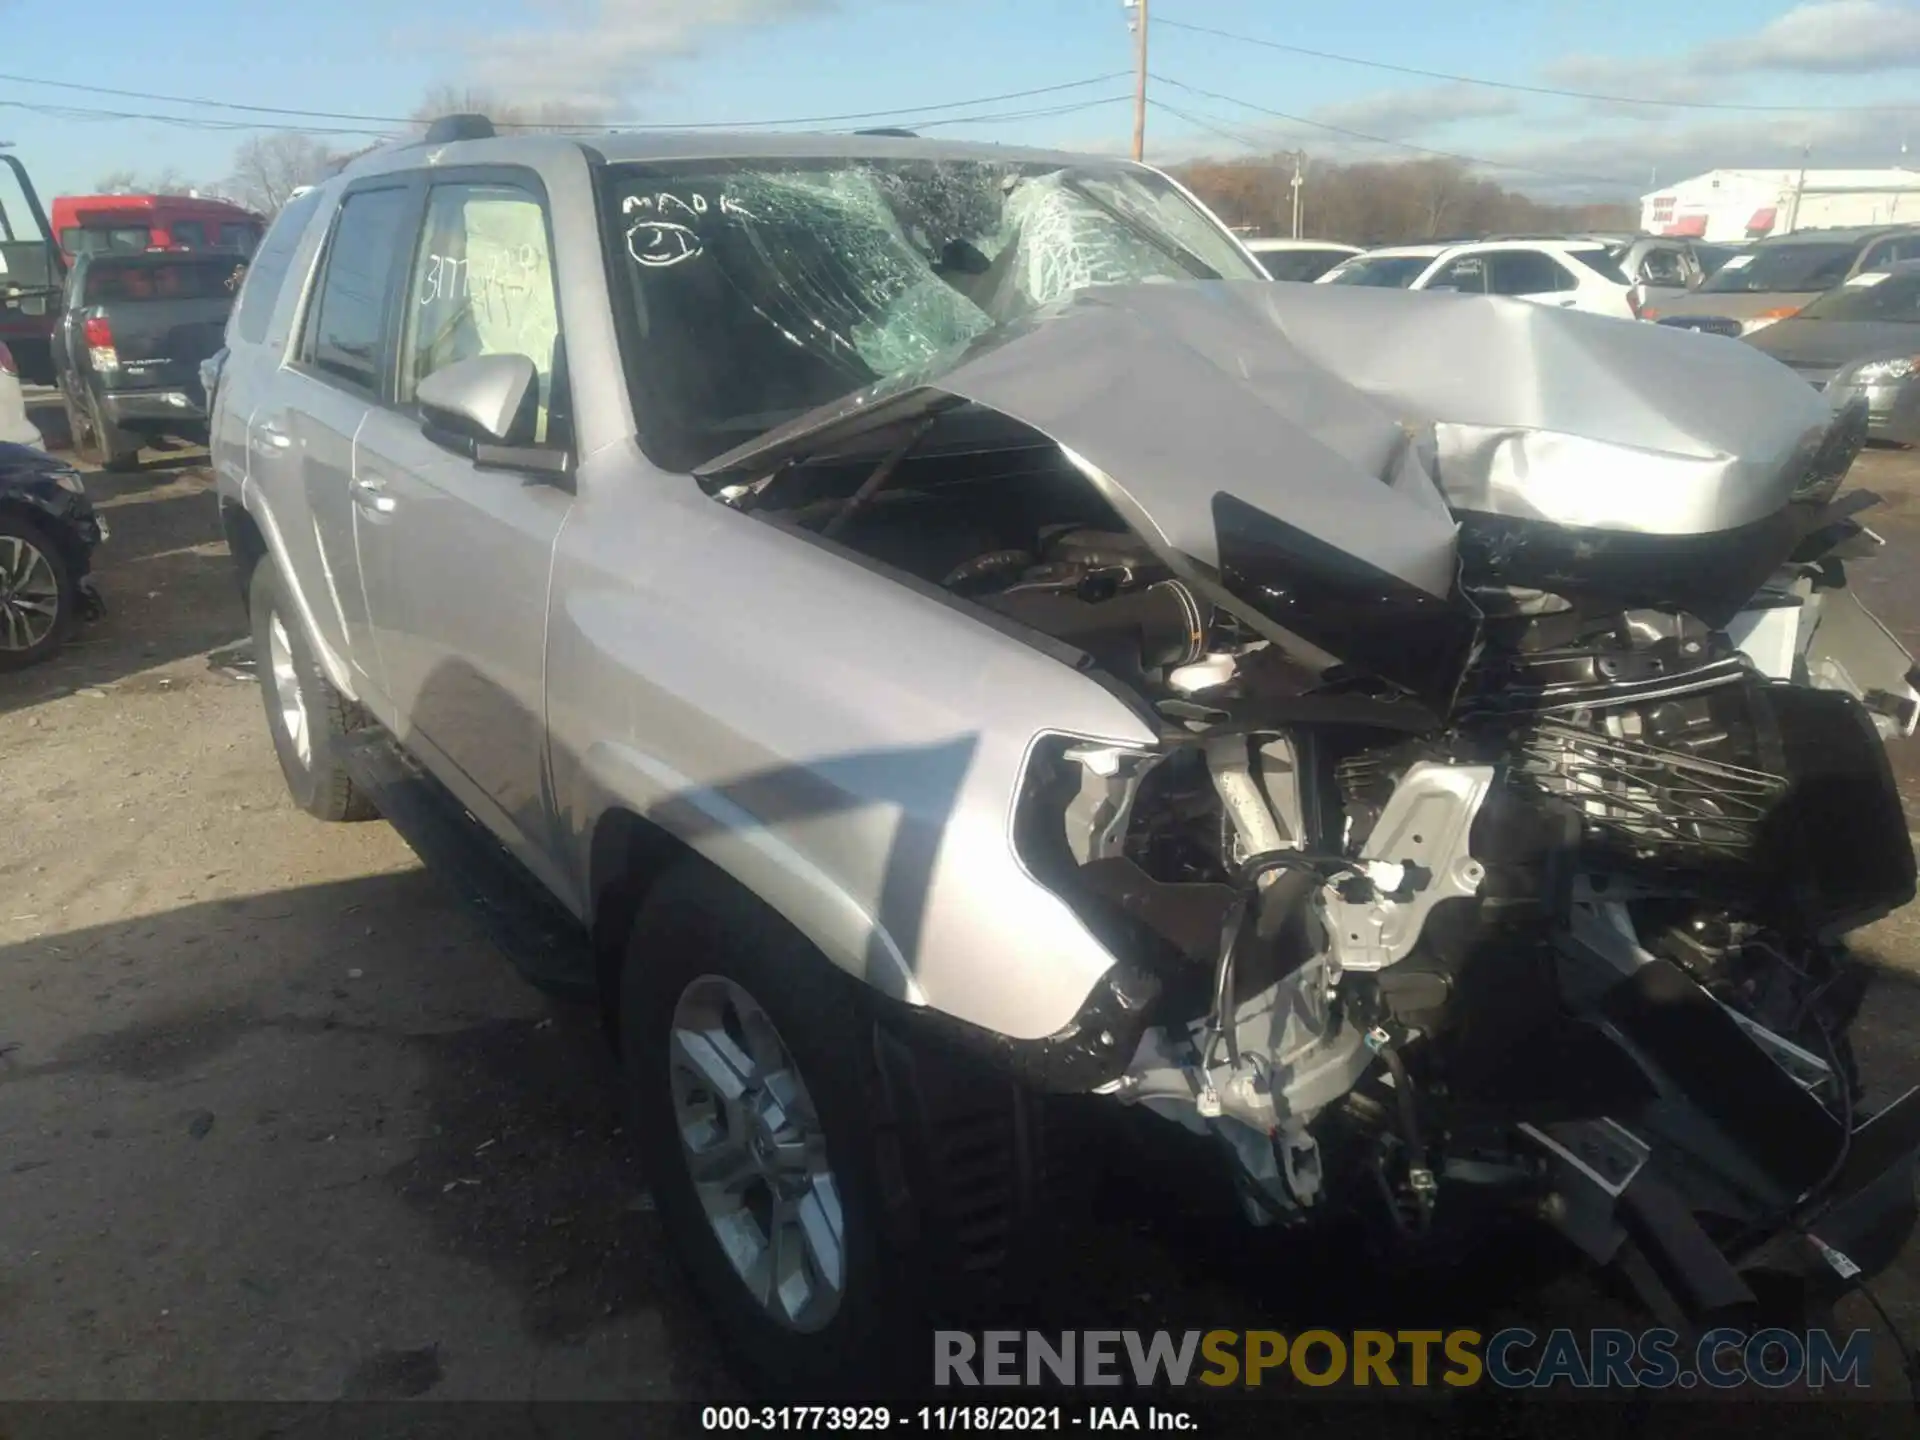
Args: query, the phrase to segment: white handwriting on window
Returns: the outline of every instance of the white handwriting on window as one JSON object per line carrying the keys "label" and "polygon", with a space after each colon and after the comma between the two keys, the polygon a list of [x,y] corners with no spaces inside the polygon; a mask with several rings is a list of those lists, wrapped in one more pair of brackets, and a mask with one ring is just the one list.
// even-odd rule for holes
{"label": "white handwriting on window", "polygon": [[[626,232],[626,246],[633,261],[647,268],[668,268],[697,258],[705,253],[705,243],[695,225],[715,207],[706,196],[697,192],[685,197],[665,191],[649,195],[629,195],[622,200],[622,215],[635,217]],[[716,205],[720,214],[748,219],[758,218],[738,202],[723,194]]]}

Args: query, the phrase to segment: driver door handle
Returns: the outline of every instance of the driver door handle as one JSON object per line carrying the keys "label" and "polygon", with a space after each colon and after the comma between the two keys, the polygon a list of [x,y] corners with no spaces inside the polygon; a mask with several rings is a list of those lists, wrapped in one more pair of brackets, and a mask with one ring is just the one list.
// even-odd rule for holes
{"label": "driver door handle", "polygon": [[396,500],[384,494],[387,482],[375,476],[355,476],[349,483],[349,490],[356,503],[375,514],[389,515],[396,509]]}

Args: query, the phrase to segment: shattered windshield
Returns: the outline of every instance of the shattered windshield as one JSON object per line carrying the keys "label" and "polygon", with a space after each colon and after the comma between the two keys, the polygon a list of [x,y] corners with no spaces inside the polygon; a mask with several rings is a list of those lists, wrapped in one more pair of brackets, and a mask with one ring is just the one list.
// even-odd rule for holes
{"label": "shattered windshield", "polygon": [[974,161],[834,160],[611,167],[604,183],[614,293],[628,334],[626,363],[644,450],[662,467],[684,471],[798,414],[933,359],[1084,287],[1138,282],[1263,278],[1220,227],[1170,183],[1150,173],[1093,165],[1080,169]]}

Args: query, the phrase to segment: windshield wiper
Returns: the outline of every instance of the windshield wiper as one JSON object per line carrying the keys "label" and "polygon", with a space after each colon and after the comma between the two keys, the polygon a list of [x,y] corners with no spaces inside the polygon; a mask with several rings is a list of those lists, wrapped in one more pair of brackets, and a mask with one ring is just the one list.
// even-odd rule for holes
{"label": "windshield wiper", "polygon": [[1063,175],[1062,186],[1180,265],[1197,279],[1219,280],[1220,274],[1186,246],[1096,194],[1072,171]]}

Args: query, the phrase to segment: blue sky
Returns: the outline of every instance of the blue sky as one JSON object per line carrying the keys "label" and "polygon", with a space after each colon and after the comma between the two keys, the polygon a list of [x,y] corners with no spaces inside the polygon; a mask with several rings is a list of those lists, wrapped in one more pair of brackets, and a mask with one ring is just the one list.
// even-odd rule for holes
{"label": "blue sky", "polygon": [[[1524,95],[1302,56],[1177,28],[1184,23],[1391,64],[1522,84],[1570,86],[1606,94],[1781,105],[1920,104],[1920,5],[1906,1],[1618,0],[1483,0],[1441,7],[1416,0],[1356,0],[1283,7],[1266,0],[1153,0],[1153,95],[1192,119],[1156,109],[1149,120],[1150,160],[1298,146],[1327,159],[1389,158],[1414,152],[1281,122],[1237,101],[1414,145],[1510,163],[1497,177],[1534,193],[1637,192],[1655,169],[1666,180],[1716,165],[1788,165],[1811,143],[1815,164],[1899,164],[1907,120],[1892,112],[1769,114],[1618,107]],[[42,0],[0,0],[1,70],[25,78],[298,109],[402,117],[436,84],[474,84],[508,99],[589,99],[635,122],[755,121],[936,105],[1127,71],[1132,48],[1121,0],[332,0],[321,6],[246,0],[89,0],[81,45],[72,12]],[[245,116],[0,79],[0,140],[11,140],[45,195],[71,192],[118,168],[219,181],[244,133],[74,114],[81,109],[155,112],[232,122]],[[1130,134],[1129,80],[1120,78],[1051,95],[972,108],[988,115],[1115,100],[1072,112],[939,127],[927,133],[1118,150]],[[901,118],[922,121],[968,114],[963,108]],[[286,124],[352,124],[288,118]]]}

